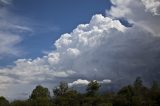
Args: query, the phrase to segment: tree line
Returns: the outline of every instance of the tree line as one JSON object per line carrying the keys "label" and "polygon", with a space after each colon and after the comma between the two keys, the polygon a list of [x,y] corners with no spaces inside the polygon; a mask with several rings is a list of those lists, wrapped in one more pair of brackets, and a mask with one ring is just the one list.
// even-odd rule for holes
{"label": "tree line", "polygon": [[134,82],[132,85],[128,85],[123,87],[117,91],[115,92],[111,92],[107,91],[102,93],[99,92],[99,88],[102,86],[96,81],[90,81],[86,88],[86,92],[85,93],[81,93],[72,88],[68,87],[68,84],[65,82],[60,82],[59,86],[53,89],[54,96],[51,96],[49,91],[48,88],[46,88],[40,85],[36,86],[36,87],[32,92],[30,96],[27,100],[17,100],[10,102],[3,97],[0,97],[0,106],[160,106],[160,88],[157,82],[155,81],[154,80],[151,86],[152,87],[148,87],[144,86],[142,81],[140,77],[138,77]]}

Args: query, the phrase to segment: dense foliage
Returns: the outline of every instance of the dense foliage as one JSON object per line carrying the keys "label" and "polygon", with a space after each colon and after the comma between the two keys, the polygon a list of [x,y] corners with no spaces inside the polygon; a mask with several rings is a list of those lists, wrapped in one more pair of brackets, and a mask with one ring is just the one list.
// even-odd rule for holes
{"label": "dense foliage", "polygon": [[80,93],[73,89],[69,87],[67,83],[65,82],[60,82],[59,86],[54,89],[53,90],[54,95],[52,98],[48,89],[43,87],[44,86],[39,85],[33,90],[31,96],[26,100],[16,100],[12,102],[10,102],[3,97],[0,97],[0,106],[160,106],[160,88],[157,82],[155,80],[153,83],[151,87],[149,88],[145,87],[140,77],[138,77],[132,85],[125,86],[123,87],[118,91],[114,93],[112,92],[99,93],[100,84],[96,81],[91,81],[88,85],[86,89],[86,93]]}

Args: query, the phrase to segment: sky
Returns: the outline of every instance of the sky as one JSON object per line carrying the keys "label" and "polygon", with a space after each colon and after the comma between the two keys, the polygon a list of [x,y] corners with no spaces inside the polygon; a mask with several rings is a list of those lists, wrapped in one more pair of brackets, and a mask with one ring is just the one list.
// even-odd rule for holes
{"label": "sky", "polygon": [[132,83],[136,77],[140,76],[146,85],[150,85],[153,80],[160,82],[159,73],[160,75],[160,47],[159,49],[160,41],[160,0],[81,0],[34,0],[0,0],[0,85],[0,95],[4,96],[9,99],[20,99],[29,97],[32,90],[36,85],[40,84],[52,89],[61,81],[66,80],[69,84],[69,86],[83,85],[87,85],[90,80],[98,80],[99,83],[104,84],[111,84],[117,87]]}
{"label": "sky", "polygon": [[[16,55],[18,54],[14,53],[11,54],[9,50],[8,51],[6,50],[7,54],[9,54],[9,57],[8,55],[4,56],[4,55],[0,56],[2,62],[1,63],[0,67],[7,66],[8,64],[12,65],[13,61],[14,61],[19,58],[35,58],[39,56],[43,56],[45,53],[54,49],[53,43],[59,38],[61,34],[68,32],[70,32],[80,23],[85,23],[89,22],[91,16],[97,13],[100,13],[105,14],[105,9],[107,8],[105,7],[110,8],[110,2],[106,3],[106,0],[101,0],[101,2],[100,2],[96,0],[83,0],[79,1],[71,0],[66,1],[58,0],[44,0],[46,1],[40,0],[5,0],[10,3],[9,4],[5,4],[2,9],[2,7],[1,6],[2,11],[6,11],[7,12],[6,16],[3,17],[9,19],[5,19],[5,21],[9,20],[10,21],[14,24],[21,27],[27,28],[29,30],[23,29],[21,29],[23,33],[17,33],[20,37],[20,41],[15,42],[18,47],[14,48],[19,50],[18,56],[11,56],[14,55],[12,54]],[[15,30],[19,30],[18,28]],[[6,54],[5,52],[2,54]],[[18,22],[13,21],[15,20]],[[12,17],[16,18],[14,19]],[[5,23],[8,24],[10,23]]]}

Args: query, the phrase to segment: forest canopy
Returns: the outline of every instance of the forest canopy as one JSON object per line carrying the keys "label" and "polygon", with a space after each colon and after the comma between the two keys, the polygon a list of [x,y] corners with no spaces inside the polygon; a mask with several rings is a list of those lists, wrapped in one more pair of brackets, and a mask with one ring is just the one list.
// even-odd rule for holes
{"label": "forest canopy", "polygon": [[140,77],[136,77],[138,78],[134,81],[132,85],[128,85],[121,88],[118,91],[112,92],[106,90],[105,92],[101,93],[100,93],[99,89],[101,86],[98,82],[94,80],[89,83],[86,88],[86,92],[85,93],[81,93],[74,89],[69,87],[67,82],[60,82],[60,83],[57,87],[53,89],[53,92],[54,96],[51,96],[49,90],[41,85],[36,86],[36,87],[32,92],[30,96],[27,100],[15,100],[11,102],[9,102],[6,98],[1,96],[0,99],[0,106],[160,106],[160,89],[159,84],[155,81],[153,81],[152,85],[149,87],[144,86],[144,85]]}

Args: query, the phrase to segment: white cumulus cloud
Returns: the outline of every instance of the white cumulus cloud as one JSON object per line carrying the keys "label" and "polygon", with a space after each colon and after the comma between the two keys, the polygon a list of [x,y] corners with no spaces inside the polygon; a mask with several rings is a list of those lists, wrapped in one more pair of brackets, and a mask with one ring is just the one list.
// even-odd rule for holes
{"label": "white cumulus cloud", "polygon": [[79,79],[71,83],[68,83],[68,84],[70,87],[78,85],[88,85],[90,83],[88,82],[90,81],[86,80]]}
{"label": "white cumulus cloud", "polygon": [[[79,25],[76,29],[74,29],[72,33],[63,35],[57,40],[55,44],[56,48],[57,49],[51,52],[47,55],[33,60],[31,59],[19,59],[15,62],[15,66],[7,68],[1,68],[0,71],[1,75],[0,77],[9,77],[10,79],[10,84],[9,82],[1,84],[6,86],[6,85],[10,86],[13,81],[16,85],[23,84],[21,85],[26,84],[38,83],[48,81],[56,80],[56,78],[60,78],[62,79],[74,75],[72,74],[76,74],[88,76],[88,72],[89,72],[86,66],[87,65],[87,60],[88,58],[90,62],[90,56],[86,57],[84,56],[91,55],[92,57],[92,52],[98,47],[104,43],[106,38],[109,37],[111,32],[114,31],[123,32],[127,29],[117,20],[112,20],[111,18],[105,17],[101,15],[97,15],[93,16],[89,24],[83,24]],[[82,69],[85,68],[86,67],[86,69]],[[85,60],[80,60],[83,59]]]}

